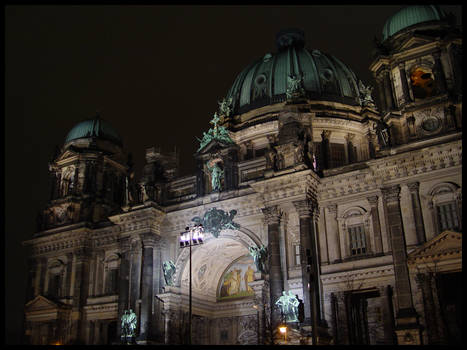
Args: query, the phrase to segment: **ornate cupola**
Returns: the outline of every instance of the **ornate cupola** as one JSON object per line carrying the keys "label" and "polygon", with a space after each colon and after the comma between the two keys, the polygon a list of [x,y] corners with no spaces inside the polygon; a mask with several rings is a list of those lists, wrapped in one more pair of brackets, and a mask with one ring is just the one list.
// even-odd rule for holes
{"label": "ornate cupola", "polygon": [[460,29],[452,22],[452,17],[445,14],[438,6],[428,5],[418,5],[403,8],[388,19],[383,28],[382,41],[376,42],[375,58],[370,67],[377,84],[383,121],[389,126],[392,146],[402,145],[425,139],[432,139],[442,135],[455,133],[461,130],[461,116],[460,105],[462,93],[462,70],[461,66],[462,56],[462,35]]}
{"label": "ornate cupola", "polygon": [[55,227],[85,222],[99,222],[107,216],[120,210],[125,201],[127,169],[122,147],[123,143],[121,138],[111,125],[97,115],[96,117],[82,121],[72,128],[66,137],[62,148],[57,150],[53,160],[49,165],[51,184],[51,191],[50,200],[45,210],[39,214],[38,231],[48,230]]}

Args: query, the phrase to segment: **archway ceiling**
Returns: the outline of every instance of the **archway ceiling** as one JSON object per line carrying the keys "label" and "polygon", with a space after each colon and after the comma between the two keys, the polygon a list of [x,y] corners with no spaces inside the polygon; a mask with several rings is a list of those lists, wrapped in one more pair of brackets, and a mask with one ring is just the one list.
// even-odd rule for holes
{"label": "archway ceiling", "polygon": [[[241,243],[230,238],[219,237],[210,239],[204,244],[193,248],[192,253],[192,287],[193,294],[198,294],[198,296],[211,300],[215,300],[219,280],[227,267],[235,260],[248,253],[248,249]],[[189,263],[187,263],[183,271],[181,283],[182,289],[188,289],[189,285]]]}

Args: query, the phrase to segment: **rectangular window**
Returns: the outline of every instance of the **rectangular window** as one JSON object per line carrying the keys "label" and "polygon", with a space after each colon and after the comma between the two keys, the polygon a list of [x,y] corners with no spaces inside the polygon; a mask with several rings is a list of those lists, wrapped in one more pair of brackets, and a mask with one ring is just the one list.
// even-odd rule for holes
{"label": "rectangular window", "polygon": [[114,294],[118,292],[118,269],[110,269],[108,272],[106,284],[106,290],[107,294]]}
{"label": "rectangular window", "polygon": [[346,164],[345,148],[344,144],[332,143],[331,142],[330,149],[331,147],[330,168],[340,167]]}
{"label": "rectangular window", "polygon": [[300,245],[295,245],[293,246],[294,250],[294,265],[296,266],[300,265]]}
{"label": "rectangular window", "polygon": [[61,277],[60,274],[52,274],[49,278],[49,282],[48,293],[50,296],[58,298],[59,296],[60,298],[61,281]]}
{"label": "rectangular window", "polygon": [[366,254],[366,242],[364,229],[363,225],[359,225],[357,226],[353,226],[348,228],[349,235],[350,239],[350,247],[351,255],[354,256]]}
{"label": "rectangular window", "polygon": [[448,202],[450,203],[445,203],[437,206],[438,219],[439,233],[440,233],[446,230],[459,230],[459,223],[457,214],[457,210],[455,202]]}

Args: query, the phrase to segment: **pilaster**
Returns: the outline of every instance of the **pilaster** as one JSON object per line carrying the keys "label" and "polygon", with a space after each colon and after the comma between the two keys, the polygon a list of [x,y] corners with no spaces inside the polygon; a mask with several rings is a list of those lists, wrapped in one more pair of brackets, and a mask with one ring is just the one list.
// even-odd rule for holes
{"label": "pilaster", "polygon": [[374,196],[366,197],[370,205],[371,210],[370,211],[371,216],[373,225],[373,230],[375,245],[374,249],[374,253],[378,255],[383,253],[382,239],[381,230],[381,226],[379,218],[378,205],[378,196]]}
{"label": "pilaster", "polygon": [[283,213],[277,205],[262,209],[268,228],[269,275],[270,293],[271,317],[271,326],[274,330],[278,326],[281,320],[281,315],[275,303],[282,294],[284,283],[281,269],[279,239],[279,223]]}
{"label": "pilaster", "polygon": [[388,228],[392,243],[392,249],[394,269],[397,307],[396,320],[396,332],[398,340],[398,344],[421,344],[420,327],[418,323],[418,316],[415,311],[413,304],[407,262],[407,257],[401,213],[400,202],[400,185],[395,185],[390,187],[382,188],[383,200],[385,207]]}

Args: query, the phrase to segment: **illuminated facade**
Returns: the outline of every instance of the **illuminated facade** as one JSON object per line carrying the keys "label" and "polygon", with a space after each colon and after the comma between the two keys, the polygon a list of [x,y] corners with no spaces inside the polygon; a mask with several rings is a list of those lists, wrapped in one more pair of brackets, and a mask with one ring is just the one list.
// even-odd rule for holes
{"label": "illuminated facade", "polygon": [[[462,224],[462,46],[461,29],[451,24],[438,8],[431,6],[410,6],[389,18],[370,69],[376,81],[377,107],[369,88],[343,63],[334,56],[304,47],[304,33],[298,30],[281,31],[276,38],[277,52],[265,55],[238,74],[195,153],[197,167],[193,176],[177,176],[177,154],[162,155],[156,148],[147,149],[142,179],[135,179],[132,166],[124,154],[122,140],[109,124],[97,117],[74,126],[49,168],[52,181],[51,200],[40,216],[37,233],[24,244],[30,248],[28,298],[25,308],[25,340],[32,344],[70,343],[107,344],[120,343],[120,320],[125,310],[133,309],[137,316],[136,341],[141,344],[184,344],[189,340],[189,250],[179,248],[180,233],[197,218],[206,228],[204,244],[192,248],[193,344],[302,344],[432,344],[460,342],[460,292]],[[288,323],[285,336],[278,331],[284,317],[274,305],[284,290],[299,297],[299,322]],[[249,248],[268,248],[263,270],[255,263]],[[163,264],[173,262],[173,276],[164,276]]]}

